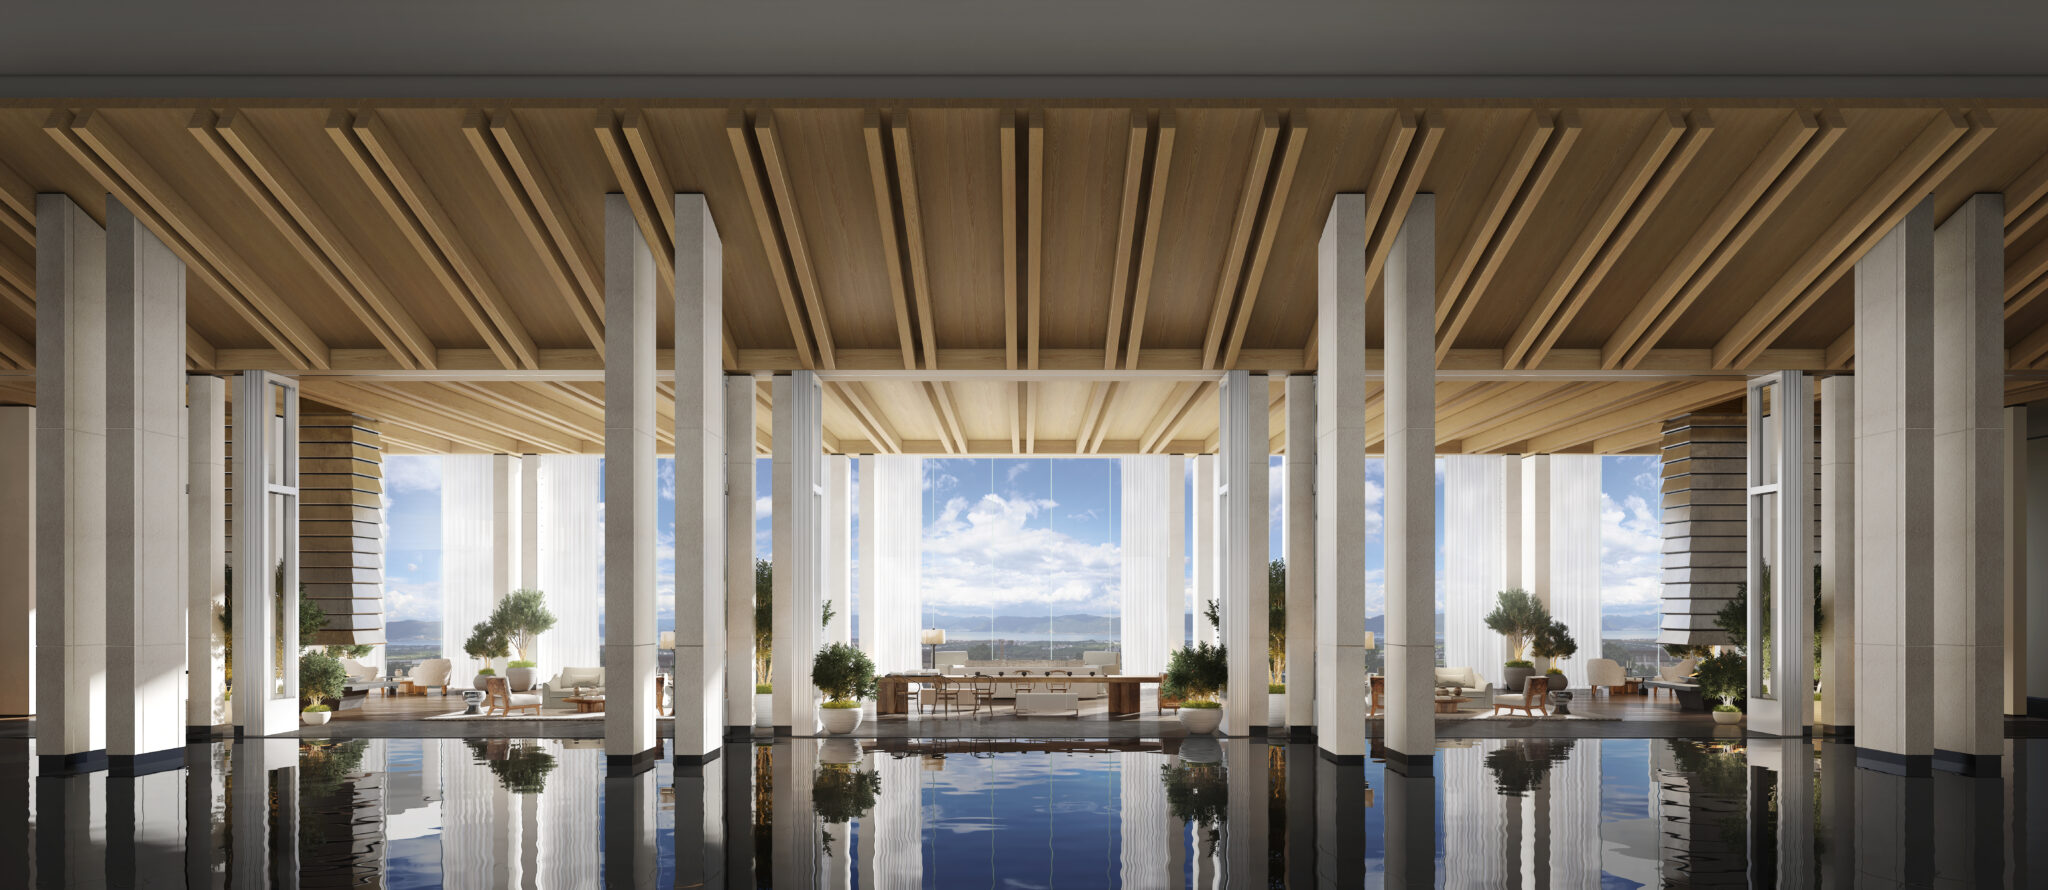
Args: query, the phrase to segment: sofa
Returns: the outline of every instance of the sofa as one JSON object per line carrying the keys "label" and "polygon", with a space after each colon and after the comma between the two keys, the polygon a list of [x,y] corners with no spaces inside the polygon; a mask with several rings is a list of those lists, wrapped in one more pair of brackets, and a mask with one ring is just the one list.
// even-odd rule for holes
{"label": "sofa", "polygon": [[605,695],[605,669],[601,667],[565,667],[560,670],[556,676],[546,681],[542,686],[543,705],[548,706],[564,706],[564,700],[578,695],[579,690],[585,694],[599,696]]}
{"label": "sofa", "polygon": [[1435,667],[1434,672],[1434,683],[1440,695],[1454,686],[1470,692],[1487,689],[1487,681],[1471,667]]}

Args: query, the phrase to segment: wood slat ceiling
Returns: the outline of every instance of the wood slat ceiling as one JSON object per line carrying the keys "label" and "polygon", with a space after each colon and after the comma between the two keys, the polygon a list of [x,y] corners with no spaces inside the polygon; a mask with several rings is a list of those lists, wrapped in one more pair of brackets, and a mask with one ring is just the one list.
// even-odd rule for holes
{"label": "wood slat ceiling", "polygon": [[[1660,417],[1739,397],[1742,375],[1783,368],[1853,370],[1852,263],[1907,206],[1931,195],[1939,219],[1975,192],[2007,194],[2009,399],[2040,396],[2048,346],[2048,109],[1977,103],[1450,103],[1429,107],[1377,103],[793,102],[775,104],[510,102],[150,102],[0,103],[0,401],[34,401],[34,194],[63,192],[101,220],[109,192],[130,200],[188,262],[188,354],[193,371],[302,371],[309,399],[386,419],[400,451],[601,451],[602,195],[627,192],[658,255],[669,256],[673,225],[660,194],[704,193],[723,239],[728,370],[758,373],[804,367],[901,373],[829,378],[824,415],[829,448],[859,452],[1108,453],[1209,450],[1216,430],[1214,370],[1313,371],[1318,241],[1334,194],[1391,190],[1399,180],[1437,195],[1440,367],[1438,434],[1442,451],[1632,451],[1654,448]],[[672,344],[672,306],[660,305],[656,342]],[[1106,368],[1173,375],[1053,376]]]}

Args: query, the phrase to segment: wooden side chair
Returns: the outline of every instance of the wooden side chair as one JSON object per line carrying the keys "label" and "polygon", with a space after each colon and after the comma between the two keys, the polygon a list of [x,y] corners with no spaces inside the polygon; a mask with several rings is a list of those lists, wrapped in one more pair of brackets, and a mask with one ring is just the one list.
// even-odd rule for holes
{"label": "wooden side chair", "polygon": [[977,674],[971,685],[969,692],[972,696],[973,711],[978,712],[985,708],[993,713],[996,689],[996,682],[994,678]]}
{"label": "wooden side chair", "polygon": [[1368,716],[1379,716],[1384,698],[1384,689],[1385,677],[1376,675],[1371,677],[1369,681],[1369,709]]}
{"label": "wooden side chair", "polygon": [[1549,690],[1549,678],[1540,674],[1529,677],[1525,682],[1524,692],[1520,694],[1501,694],[1493,697],[1493,713],[1497,716],[1502,710],[1519,711],[1531,717],[1537,716],[1537,711],[1541,711],[1543,716],[1550,716],[1547,707],[1547,697]]}
{"label": "wooden side chair", "polygon": [[1070,679],[1058,682],[1048,681],[1045,685],[1045,691],[1053,693],[1067,693],[1072,692],[1070,678],[1074,675],[1071,670],[1047,670],[1046,676],[1060,675]]}
{"label": "wooden side chair", "polygon": [[534,693],[512,693],[509,688],[509,679],[502,677],[485,677],[486,716],[509,716],[514,711],[528,711],[535,716],[541,715],[542,696]]}

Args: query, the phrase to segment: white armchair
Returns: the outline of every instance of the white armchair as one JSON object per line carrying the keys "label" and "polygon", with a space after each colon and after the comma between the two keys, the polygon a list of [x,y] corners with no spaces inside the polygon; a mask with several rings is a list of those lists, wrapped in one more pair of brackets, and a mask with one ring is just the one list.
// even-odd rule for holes
{"label": "white armchair", "polygon": [[1698,658],[1689,657],[1675,664],[1659,668],[1659,679],[1668,682],[1687,682],[1688,678],[1697,670]]}
{"label": "white armchair", "polygon": [[1487,684],[1483,677],[1470,667],[1436,667],[1434,671],[1434,685],[1439,690],[1447,690],[1454,687],[1469,691],[1483,690]]}
{"label": "white armchair", "polygon": [[443,696],[447,695],[452,663],[448,658],[425,659],[412,668],[406,678],[415,688],[422,690],[435,687],[439,687]]}
{"label": "white armchair", "polygon": [[605,669],[601,667],[564,667],[556,676],[543,684],[544,703],[551,706],[560,704],[564,699],[576,696],[579,690],[590,695],[602,696],[605,692]]}
{"label": "white armchair", "polygon": [[1621,665],[1615,660],[1604,658],[1595,658],[1587,662],[1587,681],[1590,688],[1596,691],[1605,691],[1610,697],[1616,689],[1626,687],[1626,675]]}

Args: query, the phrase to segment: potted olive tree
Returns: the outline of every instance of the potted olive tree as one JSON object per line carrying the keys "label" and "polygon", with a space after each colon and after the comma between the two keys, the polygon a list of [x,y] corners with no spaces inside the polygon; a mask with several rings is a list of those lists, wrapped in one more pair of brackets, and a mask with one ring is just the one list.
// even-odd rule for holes
{"label": "potted olive tree", "polygon": [[500,600],[487,620],[506,640],[519,657],[509,663],[507,673],[508,684],[512,691],[521,692],[531,690],[538,682],[538,663],[527,658],[538,636],[555,626],[556,619],[546,605],[544,592],[536,589],[519,589]]}
{"label": "potted olive tree", "polygon": [[487,620],[473,626],[472,632],[464,644],[465,653],[483,662],[484,666],[479,668],[473,679],[472,688],[479,691],[484,690],[486,678],[496,677],[496,670],[491,665],[492,660],[506,657],[509,653],[509,641],[501,629]]}
{"label": "potted olive tree", "polygon": [[1202,856],[1213,855],[1220,836],[1220,829],[1227,816],[1228,784],[1226,772],[1220,764],[1183,763],[1162,766],[1161,772],[1169,810],[1173,817],[1195,827]]}
{"label": "potted olive tree", "polygon": [[1696,679],[1702,695],[1719,703],[1713,708],[1712,717],[1717,724],[1730,725],[1739,723],[1743,716],[1742,710],[1735,702],[1746,698],[1748,671],[1745,656],[1737,651],[1727,650],[1701,660],[1697,666]]}
{"label": "potted olive tree", "polygon": [[828,697],[821,707],[821,719],[827,732],[846,735],[856,729],[862,718],[862,701],[874,697],[878,691],[874,665],[867,655],[858,648],[846,643],[833,643],[820,648],[814,657],[811,679],[814,685]]}
{"label": "potted olive tree", "polygon": [[1532,653],[1551,662],[1546,672],[1549,681],[1548,688],[1553,695],[1567,692],[1567,680],[1564,671],[1558,663],[1576,654],[1577,645],[1567,626],[1560,621],[1554,620],[1533,636],[1531,644]]}
{"label": "potted olive tree", "polygon": [[302,710],[302,718],[307,725],[326,725],[332,716],[332,704],[341,698],[348,679],[346,670],[337,658],[321,651],[301,655],[299,675],[302,700],[308,702]]}
{"label": "potted olive tree", "polygon": [[755,562],[754,648],[755,673],[754,722],[755,727],[768,728],[773,726],[773,694],[772,680],[773,630],[772,563],[768,560],[758,558]]}
{"label": "potted olive tree", "polygon": [[1499,592],[1497,607],[1483,619],[1487,627],[1505,638],[1509,648],[1510,658],[1505,662],[1502,675],[1504,687],[1510,694],[1522,691],[1529,676],[1534,673],[1533,663],[1528,660],[1528,644],[1537,634],[1549,627],[1551,619],[1546,606],[1534,595],[1519,587]]}
{"label": "potted olive tree", "polygon": [[1226,646],[1204,643],[1176,650],[1171,654],[1160,692],[1162,696],[1182,700],[1176,715],[1189,733],[1199,735],[1213,733],[1221,723],[1223,712],[1218,696],[1227,690],[1228,668]]}

